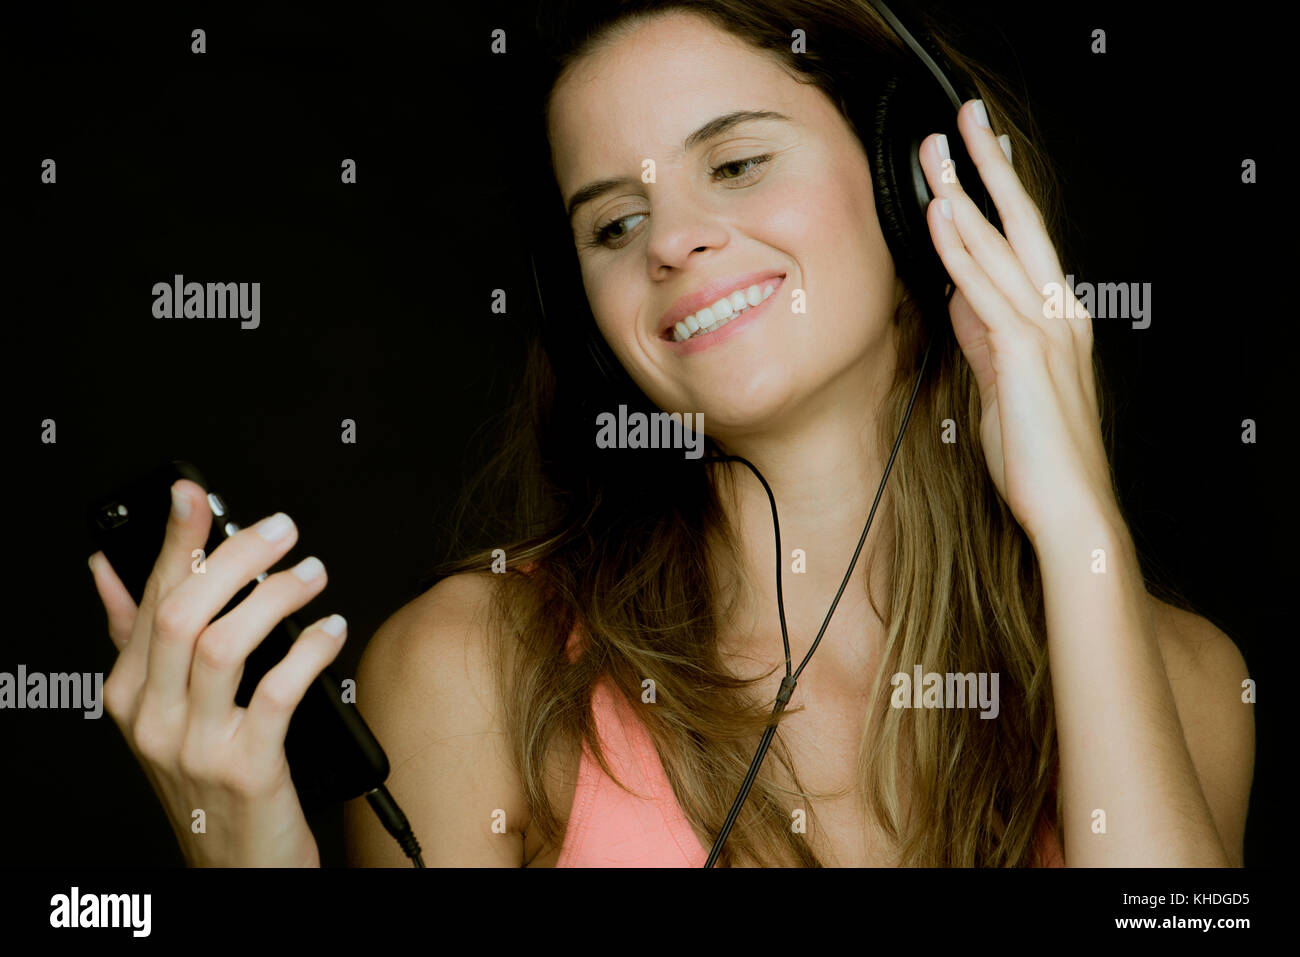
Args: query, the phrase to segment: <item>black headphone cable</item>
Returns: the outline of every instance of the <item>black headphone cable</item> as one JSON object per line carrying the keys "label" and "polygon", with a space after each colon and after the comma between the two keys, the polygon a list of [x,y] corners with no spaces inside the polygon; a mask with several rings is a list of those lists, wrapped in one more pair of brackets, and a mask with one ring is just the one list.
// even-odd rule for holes
{"label": "black headphone cable", "polygon": [[816,650],[847,586],[863,547],[910,418],[927,366],[933,340],[926,345],[921,365],[903,421],[886,466],[863,530],[845,576],[811,647],[797,670],[791,671],[791,657],[782,591],[782,574],[783,556],[780,541],[779,517],[774,496],[769,485],[756,466],[743,457],[730,455],[707,456],[700,460],[707,462],[738,462],[751,470],[762,485],[769,499],[773,517],[776,547],[776,577],[778,606],[785,654],[786,674],[781,683],[770,722],[751,763],[749,770],[704,866],[713,867],[753,785],[777,728],[776,718],[785,708],[796,687],[798,678]]}

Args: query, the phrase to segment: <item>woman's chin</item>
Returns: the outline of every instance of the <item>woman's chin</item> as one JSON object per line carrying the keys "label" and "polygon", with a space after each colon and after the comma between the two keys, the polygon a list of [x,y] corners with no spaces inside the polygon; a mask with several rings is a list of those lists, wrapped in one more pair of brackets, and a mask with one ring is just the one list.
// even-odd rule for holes
{"label": "woman's chin", "polygon": [[750,435],[772,426],[789,406],[789,396],[776,397],[769,394],[756,394],[739,401],[733,396],[712,398],[708,400],[702,400],[696,411],[703,413],[706,432],[717,440],[725,442],[727,438]]}

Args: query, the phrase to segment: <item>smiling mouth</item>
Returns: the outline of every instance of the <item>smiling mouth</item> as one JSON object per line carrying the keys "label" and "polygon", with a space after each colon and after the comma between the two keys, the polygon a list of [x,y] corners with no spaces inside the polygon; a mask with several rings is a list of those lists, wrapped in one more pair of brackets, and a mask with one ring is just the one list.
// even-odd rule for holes
{"label": "smiling mouth", "polygon": [[662,334],[663,339],[674,342],[685,342],[709,335],[766,301],[786,277],[781,276],[736,290],[707,307],[677,323]]}

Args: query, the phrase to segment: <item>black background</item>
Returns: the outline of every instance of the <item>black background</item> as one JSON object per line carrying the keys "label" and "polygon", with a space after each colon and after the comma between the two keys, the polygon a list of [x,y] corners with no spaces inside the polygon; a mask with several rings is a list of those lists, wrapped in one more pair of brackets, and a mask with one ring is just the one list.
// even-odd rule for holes
{"label": "black background", "polygon": [[[3,154],[17,214],[4,380],[10,465],[8,618],[0,671],[110,671],[115,656],[84,558],[93,550],[80,518],[83,503],[127,475],[169,457],[195,461],[246,523],[283,508],[300,526],[300,542],[282,567],[311,553],[325,561],[332,582],[300,619],[342,612],[351,637],[335,668],[347,677],[378,624],[419,591],[421,576],[446,553],[449,509],[518,374],[523,332],[535,311],[523,239],[506,196],[515,133],[497,106],[512,96],[507,72],[489,49],[491,30],[506,28],[509,45],[528,42],[522,11],[487,2],[419,11],[373,6],[262,10],[240,17],[180,6],[150,14],[44,5],[8,30],[18,51],[9,98],[19,129]],[[1277,333],[1295,320],[1283,294],[1295,203],[1280,138],[1291,120],[1274,105],[1271,28],[1096,2],[1083,7],[982,3],[951,6],[974,29],[987,57],[1025,87],[1064,181],[1072,251],[1065,265],[1078,281],[1152,283],[1152,326],[1097,319],[1095,338],[1118,402],[1118,472],[1133,531],[1148,563],[1239,644],[1256,679],[1279,673],[1275,640],[1295,634],[1281,619],[1281,523],[1293,510],[1264,480],[1278,472],[1287,428],[1276,393],[1283,374]],[[0,712],[7,781],[0,791],[4,863],[38,865],[166,865],[182,863],[161,808],[109,715],[87,722],[78,711]],[[261,328],[243,331],[237,321],[154,320],[151,286],[178,273],[190,281],[261,281]],[[1258,753],[1246,858],[1250,866],[1275,862],[1276,688],[1265,679],[1257,717]],[[339,808],[312,817],[326,865],[344,863]],[[1259,184],[1241,184],[1241,161],[1257,160]],[[40,184],[41,162],[57,159],[58,184]],[[357,420],[357,445],[339,442],[342,419]],[[357,160],[357,185],[340,184],[343,158]],[[1258,445],[1240,442],[1242,419],[1258,422]],[[194,27],[207,30],[207,54],[189,52]],[[492,289],[507,291],[507,315],[490,312]],[[1091,54],[1091,30],[1106,30],[1108,53]],[[40,442],[43,420],[57,422],[57,444]]]}

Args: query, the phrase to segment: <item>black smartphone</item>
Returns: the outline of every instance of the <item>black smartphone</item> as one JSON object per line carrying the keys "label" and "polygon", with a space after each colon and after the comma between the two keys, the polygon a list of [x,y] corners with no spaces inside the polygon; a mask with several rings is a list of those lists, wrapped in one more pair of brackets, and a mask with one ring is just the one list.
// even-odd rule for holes
{"label": "black smartphone", "polygon": [[[386,782],[390,770],[387,756],[353,704],[345,698],[343,685],[328,666],[305,694],[291,720],[284,745],[294,784],[305,812],[361,796]],[[87,505],[86,518],[90,534],[138,605],[149,576],[161,550],[171,503],[170,487],[180,478],[190,479],[208,492],[208,502],[213,514],[212,530],[203,554],[209,557],[222,542],[239,530],[227,502],[211,490],[199,470],[186,461],[170,461],[128,482]],[[235,702],[246,708],[261,678],[285,656],[302,627],[290,616],[284,619],[248,657]],[[237,606],[266,576],[265,572],[245,585],[219,613],[218,618]]]}

